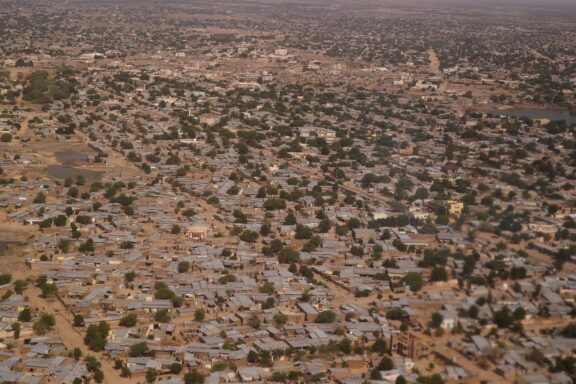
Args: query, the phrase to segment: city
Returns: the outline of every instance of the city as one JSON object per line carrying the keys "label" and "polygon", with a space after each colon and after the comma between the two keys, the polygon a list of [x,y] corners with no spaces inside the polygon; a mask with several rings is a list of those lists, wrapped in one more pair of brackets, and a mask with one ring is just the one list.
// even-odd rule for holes
{"label": "city", "polygon": [[571,2],[515,4],[458,1],[404,2],[382,0],[336,1],[80,0],[0,0],[0,383],[139,383],[188,384],[259,383],[420,384],[467,383],[569,384],[576,382],[576,10]]}

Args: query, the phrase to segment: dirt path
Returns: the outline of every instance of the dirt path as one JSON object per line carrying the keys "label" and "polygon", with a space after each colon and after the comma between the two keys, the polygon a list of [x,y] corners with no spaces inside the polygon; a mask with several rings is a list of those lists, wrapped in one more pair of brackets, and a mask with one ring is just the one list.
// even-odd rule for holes
{"label": "dirt path", "polygon": [[82,334],[75,329],[69,319],[69,315],[61,302],[57,300],[49,301],[40,297],[41,290],[31,285],[25,292],[29,299],[28,303],[33,308],[38,308],[38,310],[51,314],[55,317],[56,323],[54,331],[61,339],[68,350],[72,351],[76,348],[80,349],[84,357],[90,355],[97,357],[102,364],[101,368],[105,377],[104,383],[130,383],[134,380],[122,378],[117,370],[114,369],[109,359],[104,356],[100,353],[90,351],[84,343]]}
{"label": "dirt path", "polygon": [[364,308],[368,308],[369,303],[373,301],[375,298],[365,297],[359,298],[347,290],[336,284],[330,280],[319,273],[315,272],[315,276],[325,284],[334,294],[334,298],[331,303],[333,306],[338,307],[344,304],[355,304]]}
{"label": "dirt path", "polygon": [[475,381],[480,382],[483,380],[491,384],[507,384],[509,381],[490,370],[483,369],[474,362],[464,357],[454,350],[445,345],[436,344],[431,347],[433,351],[451,360],[456,364],[460,366],[467,371],[474,375]]}
{"label": "dirt path", "polygon": [[442,75],[442,73],[440,69],[440,63],[437,55],[434,49],[430,48],[428,51],[429,61],[430,59],[429,69],[431,72],[437,75]]}

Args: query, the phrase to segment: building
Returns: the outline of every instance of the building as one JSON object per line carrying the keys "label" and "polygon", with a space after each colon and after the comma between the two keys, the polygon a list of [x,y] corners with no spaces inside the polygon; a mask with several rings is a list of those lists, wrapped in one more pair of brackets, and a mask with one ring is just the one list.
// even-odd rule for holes
{"label": "building", "polygon": [[414,359],[419,359],[424,356],[427,352],[425,346],[420,339],[415,336],[412,332],[393,332],[390,337],[390,353],[395,353],[403,357]]}

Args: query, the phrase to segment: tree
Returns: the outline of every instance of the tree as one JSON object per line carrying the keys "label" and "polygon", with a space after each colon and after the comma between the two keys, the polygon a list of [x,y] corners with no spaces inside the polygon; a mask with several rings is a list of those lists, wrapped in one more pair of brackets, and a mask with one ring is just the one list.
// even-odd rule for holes
{"label": "tree", "polygon": [[571,338],[576,338],[576,323],[573,322],[568,325],[562,330],[562,334],[564,337]]}
{"label": "tree", "polygon": [[271,224],[269,223],[265,223],[261,225],[260,230],[260,235],[263,236],[268,236],[271,232]]}
{"label": "tree", "polygon": [[18,322],[11,324],[11,328],[13,332],[14,338],[17,339],[20,337],[21,329],[21,327],[19,323]]}
{"label": "tree", "polygon": [[100,369],[98,369],[94,371],[93,377],[96,383],[102,383],[104,380],[104,374],[102,370]]}
{"label": "tree", "polygon": [[276,303],[275,299],[272,297],[268,297],[262,304],[261,306],[263,310],[269,309],[274,307]]}
{"label": "tree", "polygon": [[382,375],[378,369],[377,368],[373,368],[370,372],[370,380],[375,380],[379,381],[383,379]]}
{"label": "tree", "polygon": [[251,364],[257,363],[259,359],[259,356],[257,352],[252,349],[251,348],[247,355],[247,362]]}
{"label": "tree", "polygon": [[437,328],[439,328],[442,324],[444,319],[442,315],[440,313],[436,312],[434,312],[431,316],[431,323],[432,327]]}
{"label": "tree", "polygon": [[317,323],[333,323],[336,319],[336,313],[330,310],[324,310],[317,315],[315,321]]}
{"label": "tree", "polygon": [[3,273],[5,274],[0,274],[0,285],[5,285],[10,283],[12,279],[12,275],[7,273]]}
{"label": "tree", "polygon": [[280,252],[278,256],[278,259],[281,264],[287,264],[299,262],[300,258],[300,256],[299,252],[295,249],[291,247],[284,247]]}
{"label": "tree", "polygon": [[493,320],[496,325],[500,328],[508,328],[512,325],[513,321],[513,319],[509,309],[506,305],[503,308],[498,311],[494,312],[493,316]]}
{"label": "tree", "polygon": [[395,384],[407,384],[407,380],[402,376],[400,376],[402,375],[398,376],[396,380],[395,379]]}
{"label": "tree", "polygon": [[417,380],[418,383],[427,384],[444,384],[444,380],[442,378],[440,374],[434,374],[430,376],[419,376]]}
{"label": "tree", "polygon": [[63,253],[67,253],[69,251],[71,243],[69,239],[61,238],[58,243],[58,247]]}
{"label": "tree", "polygon": [[411,291],[416,292],[422,289],[424,283],[419,273],[415,272],[408,272],[401,281],[405,283],[405,284],[409,286]]}
{"label": "tree", "polygon": [[296,227],[295,234],[295,238],[298,239],[311,239],[313,235],[313,230],[308,227],[304,225],[300,224],[299,223]]}
{"label": "tree", "polygon": [[259,292],[261,293],[265,293],[269,295],[273,295],[275,292],[275,288],[274,284],[267,281],[266,280],[259,288]]}
{"label": "tree", "polygon": [[86,241],[79,246],[78,250],[83,253],[87,254],[88,253],[93,253],[94,251],[94,244],[92,239],[87,239]]}
{"label": "tree", "polygon": [[29,283],[25,280],[16,280],[14,283],[14,289],[16,293],[22,295],[28,284]]}
{"label": "tree", "polygon": [[54,284],[46,284],[40,287],[42,291],[41,297],[45,298],[52,298],[56,296],[57,292],[57,286]]}
{"label": "tree", "polygon": [[436,267],[432,269],[430,280],[433,281],[447,281],[448,277],[447,278],[447,273],[444,267]]}
{"label": "tree", "polygon": [[149,368],[146,372],[146,382],[151,384],[155,382],[157,377],[157,373],[155,369],[153,368]]}
{"label": "tree", "polygon": [[275,315],[274,314],[273,319],[274,323],[278,326],[284,325],[288,321],[288,317],[285,314],[279,313]]}
{"label": "tree", "polygon": [[44,335],[45,333],[49,331],[53,328],[55,324],[55,320],[54,316],[46,313],[43,313],[35,323],[34,322],[33,328],[36,334],[40,335]]}
{"label": "tree", "polygon": [[135,313],[131,313],[127,315],[126,315],[120,319],[119,324],[121,326],[128,327],[132,327],[136,325],[137,323],[138,317]]}
{"label": "tree", "polygon": [[9,133],[5,133],[0,136],[0,141],[4,143],[8,143],[8,142],[12,141],[12,135]]}
{"label": "tree", "polygon": [[184,380],[185,384],[203,384],[204,382],[204,376],[197,371],[197,369],[192,369],[192,370],[184,375]]}
{"label": "tree", "polygon": [[23,322],[30,322],[32,317],[32,316],[30,308],[26,307],[18,314],[18,321]]}
{"label": "tree", "polygon": [[175,374],[179,374],[182,370],[182,365],[179,363],[174,363],[170,365],[169,370],[170,368],[170,373]]}
{"label": "tree", "polygon": [[525,319],[526,315],[526,310],[522,307],[517,307],[514,311],[512,315],[514,321],[521,321]]}
{"label": "tree", "polygon": [[164,310],[160,310],[155,313],[155,321],[157,321],[161,323],[169,323],[171,318],[169,313],[167,310],[163,309]]}
{"label": "tree", "polygon": [[35,204],[43,204],[46,202],[46,198],[47,198],[46,194],[42,192],[38,192],[38,193],[34,199],[33,202]]}
{"label": "tree", "polygon": [[471,305],[468,310],[468,315],[470,318],[474,318],[474,319],[478,317],[479,311],[478,307],[475,305]]}
{"label": "tree", "polygon": [[319,223],[318,230],[321,233],[327,233],[331,229],[332,225],[329,219],[327,218],[325,218]]}
{"label": "tree", "polygon": [[95,358],[97,357],[91,356],[90,355],[85,358],[86,367],[89,372],[93,372],[100,368],[101,366],[101,362],[100,362]]}
{"label": "tree", "polygon": [[84,341],[92,351],[98,352],[104,350],[107,341],[107,337],[110,329],[110,327],[108,323],[104,321],[101,321],[97,324],[92,324],[87,327],[85,338],[84,336]]}
{"label": "tree", "polygon": [[527,272],[526,268],[522,267],[523,266],[517,267],[515,266],[511,268],[510,273],[510,278],[516,280],[525,278],[527,274]]}
{"label": "tree", "polygon": [[135,271],[130,271],[125,274],[124,278],[126,282],[133,282],[136,276],[136,275]]}
{"label": "tree", "polygon": [[54,219],[53,224],[58,227],[62,227],[66,226],[67,220],[67,216],[65,215],[59,215]]}
{"label": "tree", "polygon": [[288,214],[287,214],[283,223],[285,225],[296,225],[297,223],[297,219],[293,212],[290,210]]}
{"label": "tree", "polygon": [[189,271],[190,267],[190,263],[187,261],[182,261],[180,262],[179,262],[177,267],[179,273],[185,273]]}
{"label": "tree", "polygon": [[80,348],[79,347],[75,347],[73,351],[73,356],[75,360],[75,361],[79,361],[82,356],[82,352]]}
{"label": "tree", "polygon": [[123,366],[121,369],[120,377],[131,377],[131,373],[130,369],[126,366]]}
{"label": "tree", "polygon": [[259,233],[255,231],[248,230],[244,230],[240,236],[240,240],[241,240],[248,243],[254,243],[258,240],[259,236]]}
{"label": "tree", "polygon": [[200,322],[204,320],[205,318],[205,311],[201,308],[199,308],[195,310],[194,315],[195,320]]}
{"label": "tree", "polygon": [[340,341],[339,346],[340,350],[345,354],[348,355],[352,353],[352,342],[346,337]]}
{"label": "tree", "polygon": [[388,349],[388,348],[387,344],[385,340],[381,338],[377,338],[371,347],[371,349],[370,347],[371,352],[377,353],[381,355],[387,353]]}
{"label": "tree", "polygon": [[140,357],[147,356],[150,354],[150,350],[146,342],[140,342],[130,346],[129,352],[129,356],[132,357]]}
{"label": "tree", "polygon": [[231,282],[235,282],[237,281],[237,277],[235,275],[229,274],[228,274],[221,276],[218,280],[218,282],[221,284],[226,284]]}
{"label": "tree", "polygon": [[78,197],[79,193],[79,189],[76,187],[70,187],[67,193],[69,197],[75,198]]}
{"label": "tree", "polygon": [[266,200],[263,205],[264,209],[267,210],[281,210],[286,208],[286,202],[284,199],[275,197],[276,198],[271,198]]}
{"label": "tree", "polygon": [[76,327],[83,327],[85,323],[83,316],[79,314],[75,314],[73,320],[73,325]]}
{"label": "tree", "polygon": [[175,224],[173,224],[171,230],[171,234],[173,234],[175,235],[180,233],[181,231],[181,227],[179,225]]}
{"label": "tree", "polygon": [[254,313],[251,316],[248,321],[248,325],[257,330],[258,329],[260,329],[261,323],[261,321],[259,317]]}
{"label": "tree", "polygon": [[394,364],[391,358],[387,356],[384,356],[381,360],[378,365],[378,370],[383,371],[388,371],[394,369]]}

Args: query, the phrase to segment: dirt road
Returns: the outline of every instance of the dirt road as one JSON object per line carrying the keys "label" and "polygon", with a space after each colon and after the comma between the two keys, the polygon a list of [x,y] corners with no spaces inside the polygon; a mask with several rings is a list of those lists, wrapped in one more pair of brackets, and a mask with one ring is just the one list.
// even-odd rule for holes
{"label": "dirt road", "polygon": [[[90,355],[95,356],[102,364],[101,368],[105,377],[104,383],[134,383],[134,379],[126,379],[121,377],[118,371],[114,369],[109,359],[105,357],[100,353],[90,351],[84,343],[82,334],[73,327],[70,320],[71,316],[60,301],[56,300],[52,300],[48,301],[40,296],[42,290],[30,284],[28,288],[25,292],[30,307],[46,313],[51,314],[55,317],[56,323],[55,327],[53,331],[60,337],[64,345],[69,351],[73,351],[75,348],[79,348],[82,352],[83,357]],[[20,276],[16,275],[15,278],[24,278],[29,277],[29,273],[25,276]]]}

